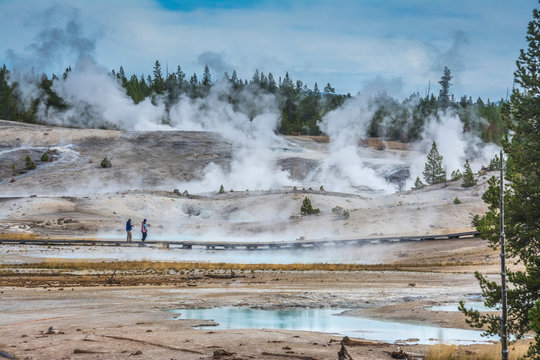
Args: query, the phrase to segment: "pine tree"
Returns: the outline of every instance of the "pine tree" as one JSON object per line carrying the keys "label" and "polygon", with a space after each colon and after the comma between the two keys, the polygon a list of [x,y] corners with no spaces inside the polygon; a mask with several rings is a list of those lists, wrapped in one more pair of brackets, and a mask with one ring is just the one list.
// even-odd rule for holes
{"label": "pine tree", "polygon": [[[505,108],[505,117],[509,128],[513,133],[512,139],[503,140],[503,148],[507,156],[505,178],[508,184],[504,196],[506,248],[508,255],[522,263],[523,270],[514,270],[506,269],[509,284],[507,293],[508,313],[508,332],[519,338],[531,330],[536,334],[529,349],[529,357],[540,360],[540,280],[540,185],[540,117],[539,113],[540,105],[540,36],[540,12],[536,8],[533,12],[533,20],[529,23],[527,35],[528,49],[520,52],[514,77],[517,86],[513,91],[510,102]],[[488,239],[492,246],[498,246],[499,235],[499,183],[493,176],[488,182],[490,186],[483,196],[484,201],[489,205],[488,212],[479,220],[478,227],[482,238]],[[498,316],[475,312],[471,309],[466,309],[461,303],[460,308],[468,317],[468,321],[472,326],[486,328],[486,334],[497,335],[500,331],[500,322]],[[500,306],[501,296],[501,288],[498,282],[492,281],[476,272],[486,304],[492,307]]]}
{"label": "pine tree", "polygon": [[273,76],[272,73],[269,73],[268,76],[268,91],[272,93],[275,93],[277,89],[277,86]]}
{"label": "pine tree", "polygon": [[471,169],[470,164],[468,159],[467,158],[464,167],[465,171],[463,175],[462,187],[471,187],[475,185],[477,183],[474,177],[473,173]]}
{"label": "pine tree", "polygon": [[211,76],[210,71],[208,65],[205,65],[202,82],[201,82],[203,86],[207,89],[209,89],[211,86]]}
{"label": "pine tree", "polygon": [[487,169],[489,171],[499,171],[500,169],[500,160],[498,155],[496,153],[494,157],[494,158],[490,160],[490,163]]}
{"label": "pine tree", "polygon": [[442,162],[443,158],[439,153],[436,143],[434,141],[431,149],[427,156],[427,161],[424,168],[423,175],[424,179],[428,185],[434,184],[441,183],[446,181],[446,172],[443,168]]}
{"label": "pine tree", "polygon": [[311,200],[307,197],[305,197],[302,204],[301,209],[301,214],[304,215],[310,215],[317,214],[321,211],[320,210],[319,208],[313,208],[312,205]]}
{"label": "pine tree", "polygon": [[463,176],[463,175],[459,169],[457,169],[451,173],[451,180],[454,181],[458,180],[464,177]]}
{"label": "pine tree", "polygon": [[153,91],[158,94],[163,94],[165,90],[165,83],[161,70],[161,66],[158,60],[156,60],[154,67],[153,74],[153,78],[150,83]]}
{"label": "pine tree", "polygon": [[450,82],[453,77],[452,78],[451,72],[449,68],[445,66],[441,79],[439,82],[442,88],[439,93],[439,100],[444,108],[449,106],[450,102],[450,93],[449,89],[452,84]]}
{"label": "pine tree", "polygon": [[420,178],[418,176],[415,181],[414,187],[415,189],[419,189],[423,187],[424,187],[424,185]]}
{"label": "pine tree", "polygon": [[36,166],[34,162],[30,157],[31,156],[26,156],[25,161],[25,166],[27,170],[31,170],[36,169]]}

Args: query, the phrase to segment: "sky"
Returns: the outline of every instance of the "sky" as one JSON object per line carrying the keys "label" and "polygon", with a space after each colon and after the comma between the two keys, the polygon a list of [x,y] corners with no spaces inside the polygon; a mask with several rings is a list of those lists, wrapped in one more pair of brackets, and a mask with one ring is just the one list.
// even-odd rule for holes
{"label": "sky", "polygon": [[91,55],[100,66],[112,70],[122,66],[127,74],[150,74],[156,59],[160,61],[164,70],[175,71],[179,64],[188,76],[197,72],[199,79],[206,64],[210,67],[214,81],[236,69],[240,78],[251,78],[255,70],[272,73],[276,79],[288,71],[294,80],[300,79],[311,88],[316,81],[321,89],[329,82],[340,93],[377,92],[383,90],[396,97],[404,97],[415,91],[424,96],[429,90],[437,95],[444,66],[448,66],[454,76],[451,92],[458,98],[465,94],[477,98],[497,100],[505,96],[512,87],[515,64],[520,49],[527,46],[525,39],[527,25],[538,2],[530,0],[366,0],[228,1],[136,0],[132,1],[104,0],[87,1],[17,0],[0,0],[0,61],[10,69],[61,74],[68,65],[74,66],[82,55]]}

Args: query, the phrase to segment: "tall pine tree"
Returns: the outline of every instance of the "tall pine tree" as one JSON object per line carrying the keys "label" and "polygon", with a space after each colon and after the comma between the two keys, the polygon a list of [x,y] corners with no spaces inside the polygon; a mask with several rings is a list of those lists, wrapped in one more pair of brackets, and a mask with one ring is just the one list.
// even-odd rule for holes
{"label": "tall pine tree", "polygon": [[449,68],[445,66],[443,73],[443,75],[440,80],[439,83],[442,87],[439,93],[439,100],[443,108],[445,108],[449,106],[451,100],[450,99],[450,91],[449,89],[452,84],[450,82],[453,77],[452,78],[451,72]]}
{"label": "tall pine tree", "polygon": [[[529,357],[540,360],[540,196],[540,66],[540,15],[537,8],[533,12],[533,19],[529,24],[527,34],[528,50],[521,50],[514,75],[516,87],[513,91],[510,102],[506,107],[505,115],[508,127],[513,133],[512,139],[503,140],[503,148],[507,156],[505,177],[507,182],[504,205],[506,248],[508,255],[518,260],[524,266],[524,270],[506,270],[509,284],[507,293],[508,311],[508,332],[519,338],[529,331],[535,331],[534,340],[529,349]],[[489,180],[490,186],[482,197],[489,204],[489,210],[480,220],[478,226],[482,238],[488,239],[493,246],[497,246],[499,237],[499,190],[497,178],[493,177]],[[486,333],[497,335],[500,331],[499,317],[467,309],[461,303],[460,308],[468,317],[468,322],[474,327],[487,327]],[[501,288],[498,283],[487,279],[482,274],[476,273],[486,305],[493,308],[501,305]]]}

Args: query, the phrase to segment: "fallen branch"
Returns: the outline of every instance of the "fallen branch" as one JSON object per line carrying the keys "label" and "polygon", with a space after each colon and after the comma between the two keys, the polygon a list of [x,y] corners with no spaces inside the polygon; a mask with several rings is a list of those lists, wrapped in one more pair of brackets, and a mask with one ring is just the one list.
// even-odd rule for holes
{"label": "fallen branch", "polygon": [[285,354],[278,353],[262,352],[262,355],[268,356],[272,356],[282,358],[287,358],[303,360],[318,360],[310,356],[297,355]]}
{"label": "fallen branch", "polygon": [[354,340],[346,336],[342,339],[341,343],[345,345],[350,347],[353,346],[369,346],[384,347],[388,345],[388,344],[380,342],[369,341],[361,340]]}
{"label": "fallen branch", "polygon": [[90,350],[80,349],[74,349],[73,353],[76,354],[103,354],[103,352],[94,351]]}
{"label": "fallen branch", "polygon": [[117,336],[107,335],[100,335],[103,337],[115,339],[135,342],[143,344],[155,346],[172,350],[186,352],[196,354],[203,354],[202,352],[198,352],[198,351],[174,347],[157,343],[141,340],[130,338]]}
{"label": "fallen branch", "polygon": [[0,357],[6,358],[11,360],[15,360],[15,357],[1,350],[0,351]]}
{"label": "fallen branch", "polygon": [[218,274],[206,274],[203,276],[207,278],[222,279],[229,279],[240,278],[244,278],[247,276],[241,275],[237,275],[233,273],[234,274],[222,274],[224,275]]}

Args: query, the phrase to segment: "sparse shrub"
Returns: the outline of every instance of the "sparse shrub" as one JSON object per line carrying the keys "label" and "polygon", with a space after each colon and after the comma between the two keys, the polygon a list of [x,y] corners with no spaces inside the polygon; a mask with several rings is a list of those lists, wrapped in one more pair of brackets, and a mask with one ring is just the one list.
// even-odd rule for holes
{"label": "sparse shrub", "polygon": [[451,173],[451,180],[454,181],[461,179],[463,176],[463,175],[459,169],[457,169]]}
{"label": "sparse shrub", "polygon": [[49,157],[48,152],[50,151],[46,151],[42,154],[41,159],[42,162],[47,162],[49,161]]}
{"label": "sparse shrub", "polygon": [[231,194],[233,192],[235,191],[232,189],[230,189]]}
{"label": "sparse shrub", "polygon": [[319,190],[322,192],[326,191],[325,190],[323,186],[324,185],[321,185]]}
{"label": "sparse shrub", "polygon": [[465,166],[465,171],[463,177],[462,187],[471,187],[475,185],[477,183],[475,179],[474,180],[474,175],[471,169],[469,162],[467,158],[464,168]]}
{"label": "sparse shrub", "polygon": [[311,192],[314,190],[310,187],[308,190]]}
{"label": "sparse shrub", "polygon": [[424,187],[424,185],[422,181],[421,181],[419,177],[417,177],[415,181],[414,187],[415,189],[419,189],[423,187]]}
{"label": "sparse shrub", "polygon": [[337,206],[332,209],[332,213],[342,219],[348,219],[350,216],[350,214],[348,210],[346,210],[339,206]]}
{"label": "sparse shrub", "polygon": [[101,162],[101,167],[104,168],[108,168],[112,167],[112,163],[108,157],[105,157]]}
{"label": "sparse shrub", "polygon": [[459,198],[457,197],[453,200],[453,204],[454,204],[458,205],[456,204],[461,204],[461,202]]}
{"label": "sparse shrub", "polygon": [[25,161],[25,166],[27,170],[31,170],[36,169],[36,166],[34,162],[30,157],[31,156],[26,156]]}
{"label": "sparse shrub", "polygon": [[297,187],[295,186],[293,186],[293,191],[297,191]]}
{"label": "sparse shrub", "polygon": [[477,213],[473,218],[471,222],[474,227],[478,227],[480,219],[480,217]]}
{"label": "sparse shrub", "polygon": [[312,206],[311,200],[309,198],[305,197],[302,204],[300,211],[302,215],[311,215],[320,213],[320,209],[316,208],[314,209]]}
{"label": "sparse shrub", "polygon": [[224,186],[222,185],[221,185],[219,190],[219,194],[224,194],[225,192]]}

